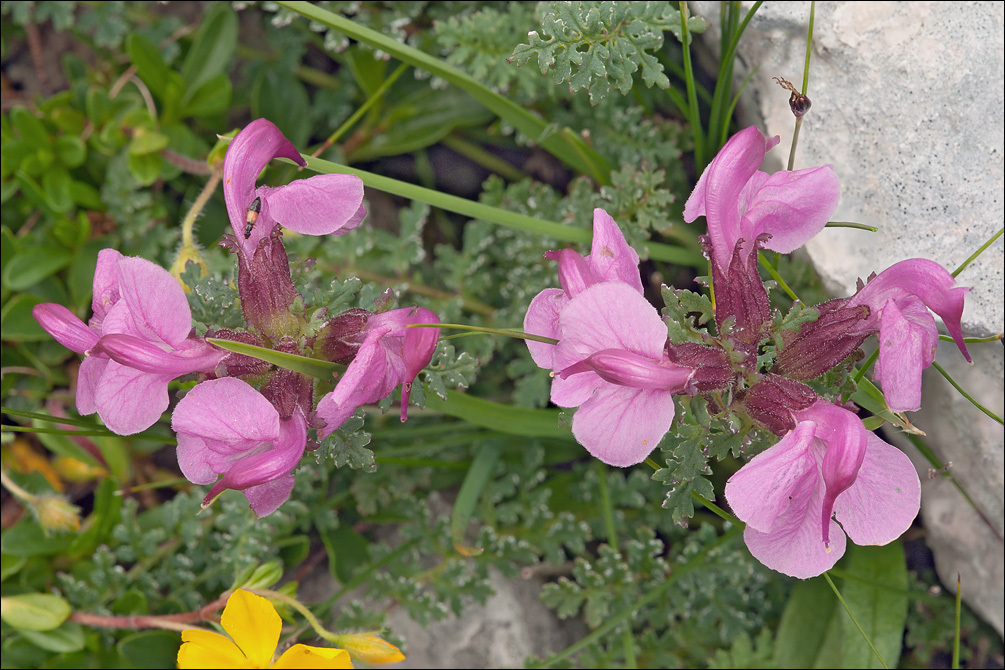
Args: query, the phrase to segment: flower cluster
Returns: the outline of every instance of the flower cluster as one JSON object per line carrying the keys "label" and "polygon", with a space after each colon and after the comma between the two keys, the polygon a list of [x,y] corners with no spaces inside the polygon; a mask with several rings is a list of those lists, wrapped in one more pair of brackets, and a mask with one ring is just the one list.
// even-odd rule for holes
{"label": "flower cluster", "polygon": [[439,334],[438,328],[409,328],[414,324],[439,323],[436,314],[425,308],[406,308],[380,312],[356,309],[333,315],[315,314],[321,325],[313,330],[293,306],[301,300],[293,283],[280,226],[307,235],[345,234],[359,225],[365,215],[362,181],[351,175],[319,175],[280,187],[256,186],[258,176],[272,158],[285,157],[303,166],[306,162],[273,123],[261,118],[246,126],[229,145],[223,168],[224,194],[232,230],[221,243],[236,255],[238,288],[246,329],[209,331],[210,336],[348,365],[344,376],[315,406],[313,380],[302,374],[221,349],[193,334],[192,315],[183,289],[168,271],[145,259],[125,257],[110,248],[100,252],[93,283],[93,315],[87,325],[61,305],[48,303],[35,306],[34,318],[61,344],[84,356],[77,384],[77,410],[83,415],[97,413],[110,430],[126,436],[152,427],[169,407],[168,383],[181,376],[196,373],[203,379],[180,400],[170,419],[178,438],[178,461],[183,474],[195,484],[212,484],[206,502],[227,488],[242,491],[259,518],[274,512],[289,496],[294,484],[293,473],[308,445],[309,431],[316,430],[322,439],[338,428],[359,406],[380,400],[402,385],[401,417],[404,422],[412,381],[431,359]]}
{"label": "flower cluster", "polygon": [[615,222],[603,210],[595,210],[592,253],[585,258],[569,250],[546,254],[558,263],[560,289],[545,289],[533,299],[525,318],[525,332],[558,340],[556,344],[528,341],[531,356],[539,366],[553,371],[551,400],[561,407],[578,408],[571,423],[575,438],[593,455],[609,465],[626,466],[642,462],[672,428],[676,395],[702,396],[719,415],[733,417],[735,426],[755,427],[781,437],[777,444],[758,455],[730,479],[724,495],[739,518],[746,523],[745,540],[752,554],[770,568],[804,579],[829,569],[844,553],[845,533],[859,544],[886,544],[905,532],[920,506],[920,482],[907,456],[866,430],[854,410],[840,404],[819,378],[835,368],[846,369],[862,356],[860,347],[869,336],[878,335],[879,359],[875,375],[893,412],[919,409],[922,370],[933,362],[938,333],[932,311],[941,317],[967,360],[960,324],[966,288],[956,286],[952,276],[934,262],[917,259],[899,262],[860,286],[856,295],[824,303],[791,324],[774,318],[766,289],[758,273],[758,249],[793,252],[821,230],[838,204],[840,185],[830,166],[767,174],[758,170],[768,150],[778,143],[751,126],[732,137],[701,176],[684,209],[685,221],[705,216],[709,234],[702,239],[710,264],[714,303],[715,334],[703,332],[690,341],[670,340],[667,324],[643,296],[636,253],[628,247]]}

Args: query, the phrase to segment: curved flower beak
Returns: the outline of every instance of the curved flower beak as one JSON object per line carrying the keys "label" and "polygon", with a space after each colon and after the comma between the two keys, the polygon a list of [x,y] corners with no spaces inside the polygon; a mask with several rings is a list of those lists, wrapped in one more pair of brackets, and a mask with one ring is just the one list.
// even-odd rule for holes
{"label": "curved flower beak", "polygon": [[301,234],[322,235],[348,231],[356,227],[367,213],[363,204],[363,184],[358,177],[347,175],[320,175],[295,181],[283,187],[254,187],[259,174],[273,158],[287,158],[302,166],[306,166],[306,161],[291,143],[273,123],[265,119],[257,119],[247,125],[233,140],[227,150],[224,162],[224,194],[230,221],[239,246],[248,256],[252,255],[260,241],[268,237],[276,223]]}

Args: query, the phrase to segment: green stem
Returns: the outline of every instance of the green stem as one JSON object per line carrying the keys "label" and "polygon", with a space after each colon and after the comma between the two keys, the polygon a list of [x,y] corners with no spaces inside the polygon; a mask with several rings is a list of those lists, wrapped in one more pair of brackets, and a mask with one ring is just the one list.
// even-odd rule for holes
{"label": "green stem", "polygon": [[961,395],[982,412],[1000,424],[1005,425],[1002,418],[995,414],[995,413],[978,402],[971,396],[946,372],[944,368],[935,361],[933,361],[933,366]]}
{"label": "green stem", "polygon": [[368,110],[380,100],[385,93],[409,67],[407,63],[402,63],[346,121],[328,137],[312,155],[318,156],[330,147],[362,117]]}
{"label": "green stem", "polygon": [[787,284],[778,272],[764,256],[762,252],[758,252],[758,259],[762,267],[766,269],[769,274],[779,285],[788,296],[793,300],[798,300],[797,296],[791,288]]}
{"label": "green stem", "polygon": [[543,336],[528,334],[518,329],[504,329],[474,326],[463,324],[441,323],[430,323],[428,324],[410,324],[406,327],[444,328],[449,329],[500,335],[517,339],[536,341],[551,344],[558,344],[558,340],[556,339]]}
{"label": "green stem", "polygon": [[995,233],[976,251],[969,257],[955,270],[951,273],[954,278],[958,276],[966,267],[982,253],[996,240],[1005,233],[1005,226]]}
{"label": "green stem", "polygon": [[702,128],[698,107],[696,85],[690,55],[690,37],[688,27],[688,10],[686,1],[680,0],[679,5],[681,17],[682,51],[685,80],[688,97],[688,114],[694,140],[694,147],[696,170],[699,174],[703,170],[706,164],[704,132]]}
{"label": "green stem", "polygon": [[219,183],[222,176],[222,164],[214,168],[202,190],[197,197],[182,223],[182,246],[191,248],[195,246],[194,241],[194,226],[197,219]]}
{"label": "green stem", "polygon": [[[606,471],[603,465],[598,461],[594,461],[594,469],[598,479],[598,487],[600,492],[603,517],[609,546],[616,552],[620,554],[617,532],[614,516],[614,512],[609,490]],[[625,657],[625,668],[636,668],[637,664],[630,622],[622,632],[622,645]]]}
{"label": "green stem", "polygon": [[954,636],[951,669],[956,670],[960,667],[959,663],[960,645],[961,613],[961,576],[958,571],[955,604]]}
{"label": "green stem", "polygon": [[475,143],[471,142],[454,132],[444,137],[440,142],[454,151],[511,182],[518,182],[530,177],[524,172]]}
{"label": "green stem", "polygon": [[317,617],[304,605],[294,598],[280,592],[268,589],[259,589],[247,589],[247,591],[261,596],[281,602],[297,610],[305,619],[318,636],[332,643],[337,643],[338,635],[329,631],[323,627]]}
{"label": "green stem", "polygon": [[848,615],[860,633],[874,653],[884,669],[889,667],[873,644],[871,640],[865,632],[853,614],[829,575],[826,571],[823,575],[825,579]]}
{"label": "green stem", "polygon": [[692,491],[692,497],[712,512],[724,520],[741,527],[745,526],[745,523],[694,491]]}
{"label": "green stem", "polygon": [[878,232],[878,227],[868,225],[854,222],[833,221],[835,222],[827,222],[824,227],[831,228],[850,228],[864,230],[871,232]]}
{"label": "green stem", "polygon": [[795,156],[797,146],[800,129],[801,129],[802,117],[796,117],[794,129],[787,164],[787,171],[793,171]]}

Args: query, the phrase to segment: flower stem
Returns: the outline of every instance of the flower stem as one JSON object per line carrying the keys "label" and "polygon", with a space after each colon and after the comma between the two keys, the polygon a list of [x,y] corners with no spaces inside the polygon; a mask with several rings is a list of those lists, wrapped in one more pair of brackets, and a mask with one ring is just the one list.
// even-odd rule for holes
{"label": "flower stem", "polygon": [[551,344],[557,344],[559,340],[544,336],[528,334],[518,329],[505,329],[474,326],[462,324],[442,323],[431,323],[427,324],[408,324],[406,327],[410,328],[415,327],[438,328],[442,328],[501,335],[517,339],[529,340]]}
{"label": "flower stem", "polygon": [[933,366],[961,395],[982,412],[1000,424],[1005,425],[1005,421],[995,413],[978,402],[971,396],[946,372],[944,368],[935,361],[933,361]]}
{"label": "flower stem", "polygon": [[220,181],[222,176],[222,164],[215,167],[211,173],[203,189],[197,197],[183,221],[182,228],[182,239],[183,247],[194,247],[194,225],[199,215],[212,195]]}
{"label": "flower stem", "polygon": [[379,101],[390,86],[394,84],[409,66],[407,63],[401,63],[396,69],[361,106],[312,153],[312,157],[318,157],[335,143],[346,132],[375,104]]}
{"label": "flower stem", "polygon": [[995,233],[976,251],[969,257],[957,268],[951,273],[954,278],[958,276],[966,267],[982,253],[996,240],[1005,233],[1005,227],[1001,228]]}
{"label": "flower stem", "polygon": [[215,620],[213,614],[224,606],[230,594],[226,592],[218,599],[195,611],[165,615],[104,615],[82,612],[72,612],[69,617],[70,621],[97,628],[128,629],[159,628],[168,630],[181,631],[191,629],[193,624]]}
{"label": "flower stem", "polygon": [[[806,46],[803,79],[801,91],[803,96],[807,94],[809,75],[809,71],[812,48],[812,42],[815,14],[815,2],[811,2],[809,23]],[[802,116],[797,116],[795,120],[795,125],[793,133],[793,137],[787,164],[787,170],[792,171],[793,169],[797,144],[802,121]]]}
{"label": "flower stem", "polygon": [[853,614],[829,575],[826,571],[823,575],[825,579],[848,615],[860,633],[874,653],[884,669],[889,667],[873,644],[871,640],[865,632]]}

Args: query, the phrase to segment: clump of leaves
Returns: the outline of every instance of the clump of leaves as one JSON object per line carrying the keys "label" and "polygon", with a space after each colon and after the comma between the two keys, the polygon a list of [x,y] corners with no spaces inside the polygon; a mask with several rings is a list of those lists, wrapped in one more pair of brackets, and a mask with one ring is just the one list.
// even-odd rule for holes
{"label": "clump of leaves", "polygon": [[[625,96],[632,89],[634,73],[639,69],[646,85],[668,88],[670,84],[661,64],[653,54],[663,46],[663,33],[669,29],[681,40],[681,13],[668,2],[548,2],[539,4],[540,30],[528,33],[529,44],[520,44],[514,49],[513,58],[520,66],[536,58],[541,71],[554,84],[568,82],[570,93],[585,88],[589,90],[591,101],[596,103],[608,94],[613,85]],[[702,32],[707,24],[698,17],[688,19],[689,32]]]}

